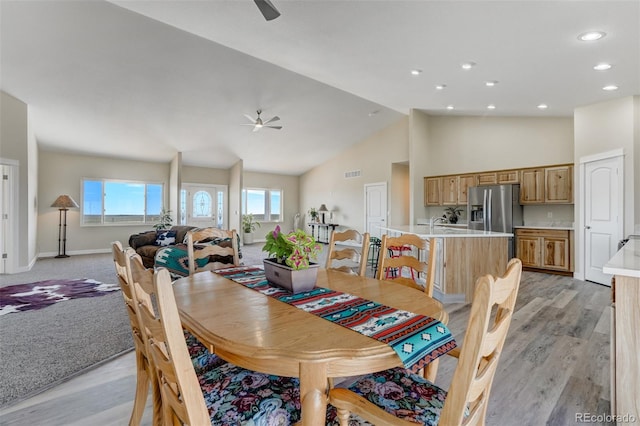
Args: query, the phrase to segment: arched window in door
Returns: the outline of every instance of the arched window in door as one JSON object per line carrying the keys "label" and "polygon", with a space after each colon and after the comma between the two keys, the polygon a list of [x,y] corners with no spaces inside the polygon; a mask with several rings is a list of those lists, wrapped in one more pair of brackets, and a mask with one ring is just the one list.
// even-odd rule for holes
{"label": "arched window in door", "polygon": [[193,196],[193,200],[192,213],[193,217],[198,219],[211,218],[212,216],[212,199],[210,194],[206,191],[197,191]]}

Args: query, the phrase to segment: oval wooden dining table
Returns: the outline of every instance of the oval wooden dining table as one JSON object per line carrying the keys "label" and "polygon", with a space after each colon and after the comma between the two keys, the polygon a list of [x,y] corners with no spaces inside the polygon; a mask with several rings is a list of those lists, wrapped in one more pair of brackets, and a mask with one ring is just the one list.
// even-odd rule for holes
{"label": "oval wooden dining table", "polygon": [[[202,341],[209,349],[228,361],[245,368],[265,373],[300,378],[301,414],[301,425],[325,425],[329,379],[364,374],[403,365],[396,352],[388,345],[258,292],[214,273],[206,271],[176,280],[174,290],[182,324]],[[333,270],[319,269],[316,285],[354,295],[392,307],[436,318],[446,325],[448,316],[440,302],[417,290],[387,281],[347,274]]]}

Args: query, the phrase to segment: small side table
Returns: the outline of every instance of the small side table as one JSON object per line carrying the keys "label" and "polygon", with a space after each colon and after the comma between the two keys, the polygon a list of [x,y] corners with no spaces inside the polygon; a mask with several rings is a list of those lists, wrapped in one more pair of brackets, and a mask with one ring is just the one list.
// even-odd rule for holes
{"label": "small side table", "polygon": [[[328,244],[330,235],[330,231],[332,232],[335,228],[339,226],[339,224],[329,224],[313,222],[307,223],[311,228],[311,233],[313,238],[315,238],[316,242]],[[315,234],[315,229],[316,225],[318,228],[318,233],[316,238]]]}

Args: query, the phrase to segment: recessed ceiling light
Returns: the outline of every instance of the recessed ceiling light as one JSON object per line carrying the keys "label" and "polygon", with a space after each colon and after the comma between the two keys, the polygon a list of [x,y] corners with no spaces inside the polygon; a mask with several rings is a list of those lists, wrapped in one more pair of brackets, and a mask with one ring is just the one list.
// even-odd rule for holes
{"label": "recessed ceiling light", "polygon": [[485,84],[488,87],[492,87],[498,84],[498,81],[486,81]]}
{"label": "recessed ceiling light", "polygon": [[605,33],[601,31],[590,31],[580,34],[578,37],[579,40],[584,41],[595,41],[600,39],[607,35]]}
{"label": "recessed ceiling light", "polygon": [[489,104],[487,107],[487,109],[493,110],[496,109],[496,106],[492,104]]}
{"label": "recessed ceiling light", "polygon": [[477,64],[474,62],[465,62],[467,63],[463,63],[461,66],[464,70],[468,70],[475,66]]}
{"label": "recessed ceiling light", "polygon": [[435,86],[436,90],[442,90],[446,88],[448,86],[445,84],[439,84]]}
{"label": "recessed ceiling light", "polygon": [[602,89],[606,91],[613,91],[618,90],[618,86],[614,85],[606,85],[608,86],[604,86]]}
{"label": "recessed ceiling light", "polygon": [[422,73],[422,70],[418,69],[413,69],[412,71],[411,69],[411,74],[416,76]]}
{"label": "recessed ceiling light", "polygon": [[548,105],[543,103],[537,106],[537,108],[543,110],[548,108]]}
{"label": "recessed ceiling light", "polygon": [[454,106],[453,105],[449,105],[445,108],[448,110],[453,110],[454,108]]}
{"label": "recessed ceiling light", "polygon": [[611,64],[605,63],[599,63],[592,68],[595,70],[600,71],[609,70],[612,66]]}

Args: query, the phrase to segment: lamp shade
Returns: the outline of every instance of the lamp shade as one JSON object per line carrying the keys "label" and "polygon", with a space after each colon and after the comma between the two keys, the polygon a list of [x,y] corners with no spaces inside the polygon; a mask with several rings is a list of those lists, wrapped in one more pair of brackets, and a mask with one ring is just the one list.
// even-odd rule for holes
{"label": "lamp shade", "polygon": [[51,207],[55,207],[61,209],[77,208],[80,206],[68,195],[61,195],[52,203]]}
{"label": "lamp shade", "polygon": [[327,212],[329,211],[326,206],[325,204],[321,204],[320,209],[319,207],[318,212]]}

